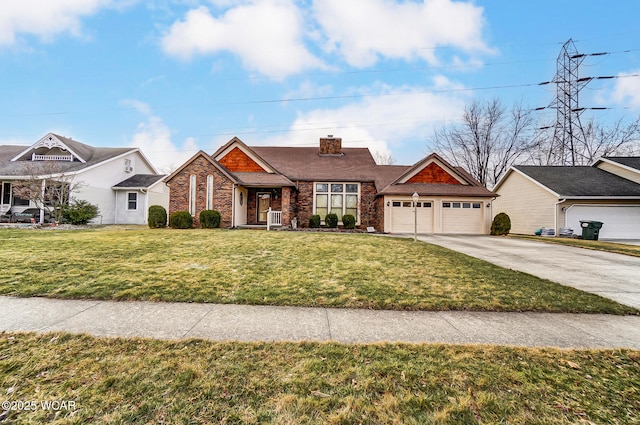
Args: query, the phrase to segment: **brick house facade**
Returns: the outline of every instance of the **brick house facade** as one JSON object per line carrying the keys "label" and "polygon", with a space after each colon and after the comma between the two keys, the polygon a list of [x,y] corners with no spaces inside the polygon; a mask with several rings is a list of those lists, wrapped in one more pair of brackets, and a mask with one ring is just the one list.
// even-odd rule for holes
{"label": "brick house facade", "polygon": [[394,211],[390,210],[403,199],[417,191],[429,199],[444,189],[450,189],[453,196],[489,198],[494,195],[482,187],[463,170],[456,169],[434,154],[413,166],[377,165],[367,148],[342,148],[342,139],[330,136],[320,139],[319,147],[280,147],[248,146],[235,137],[211,155],[200,151],[164,180],[170,188],[169,214],[180,210],[189,211],[196,220],[203,209],[215,209],[221,213],[221,228],[266,225],[271,214],[277,214],[281,226],[291,226],[295,219],[298,227],[308,227],[311,216],[317,214],[323,219],[328,212],[336,213],[340,219],[345,214],[354,214],[359,228],[371,227],[379,231],[392,231],[404,211],[396,212],[394,221],[389,218]]}

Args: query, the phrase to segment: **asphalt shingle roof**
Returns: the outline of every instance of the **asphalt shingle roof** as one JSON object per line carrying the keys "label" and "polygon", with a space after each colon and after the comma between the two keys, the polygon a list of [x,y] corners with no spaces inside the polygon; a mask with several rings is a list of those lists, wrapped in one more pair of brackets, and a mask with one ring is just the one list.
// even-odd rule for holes
{"label": "asphalt shingle roof", "polygon": [[367,148],[342,148],[343,155],[320,155],[317,147],[273,147],[253,146],[250,148],[277,170],[292,181],[301,180],[307,181],[311,180],[318,181],[374,181],[376,163]]}
{"label": "asphalt shingle roof", "polygon": [[143,174],[137,174],[113,186],[115,188],[147,188],[151,186],[157,182],[165,177],[165,175]]}
{"label": "asphalt shingle roof", "polygon": [[604,157],[607,159],[640,171],[640,157]]}
{"label": "asphalt shingle roof", "polygon": [[[81,149],[83,153],[77,153],[82,156],[86,163],[78,161],[68,162],[51,162],[47,161],[33,162],[29,160],[11,161],[11,160],[30,146],[24,146],[4,145],[0,146],[0,176],[23,176],[28,174],[32,167],[40,167],[47,173],[52,171],[51,167],[55,164],[55,172],[62,172],[66,173],[78,171],[120,155],[134,150],[136,148],[110,148],[92,147],[76,142],[73,148]],[[86,148],[91,149],[90,153]]]}
{"label": "asphalt shingle roof", "polygon": [[234,172],[233,175],[238,179],[240,183],[249,186],[261,186],[265,187],[272,186],[295,186],[291,181],[284,176],[280,174],[253,172]]}
{"label": "asphalt shingle roof", "polygon": [[514,168],[540,183],[562,197],[640,197],[640,185],[631,181],[615,175],[595,167],[585,166],[572,167],[556,166],[515,166]]}
{"label": "asphalt shingle roof", "polygon": [[438,184],[432,183],[428,184],[422,183],[412,183],[408,184],[391,185],[385,188],[380,194],[389,195],[409,195],[415,192],[422,196],[452,196],[485,197],[495,197],[496,195],[482,186],[450,184]]}

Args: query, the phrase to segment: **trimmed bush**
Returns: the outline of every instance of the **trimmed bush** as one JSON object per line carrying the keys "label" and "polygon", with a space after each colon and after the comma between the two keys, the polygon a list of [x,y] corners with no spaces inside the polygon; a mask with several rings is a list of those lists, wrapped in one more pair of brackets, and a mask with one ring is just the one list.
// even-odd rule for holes
{"label": "trimmed bush", "polygon": [[169,226],[175,229],[188,229],[193,227],[193,219],[191,215],[188,211],[178,211],[170,214]]}
{"label": "trimmed bush", "polygon": [[166,227],[167,223],[167,212],[165,208],[159,205],[153,205],[149,207],[148,216],[148,224],[150,228],[162,228]]}
{"label": "trimmed bush", "polygon": [[330,213],[326,215],[325,219],[325,223],[327,227],[332,228],[337,228],[338,224],[338,218],[337,214],[333,213]]}
{"label": "trimmed bush", "polygon": [[356,225],[356,218],[351,214],[345,214],[342,219],[343,225],[345,229],[355,229]]}
{"label": "trimmed bush", "polygon": [[219,228],[221,221],[221,215],[219,211],[215,210],[204,210],[200,212],[199,217],[200,224],[202,228]]}
{"label": "trimmed bush", "polygon": [[76,200],[74,199],[71,204],[63,207],[62,212],[62,219],[67,223],[74,225],[84,225],[97,216],[99,211],[98,206],[90,203],[84,200]]}
{"label": "trimmed bush", "polygon": [[491,235],[508,235],[511,228],[511,222],[509,216],[505,213],[500,213],[495,216],[491,226]]}
{"label": "trimmed bush", "polygon": [[309,220],[309,228],[319,228],[321,223],[321,219],[320,215],[312,215]]}

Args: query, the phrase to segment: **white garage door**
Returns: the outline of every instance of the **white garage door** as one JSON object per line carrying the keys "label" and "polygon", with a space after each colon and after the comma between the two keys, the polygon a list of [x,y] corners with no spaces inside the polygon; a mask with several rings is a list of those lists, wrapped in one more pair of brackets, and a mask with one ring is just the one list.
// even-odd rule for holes
{"label": "white garage door", "polygon": [[575,234],[581,234],[582,232],[580,221],[591,220],[600,221],[604,223],[599,233],[599,239],[640,239],[640,206],[603,205],[599,206],[575,205],[567,210],[566,221],[567,226],[573,229]]}
{"label": "white garage door", "polygon": [[476,202],[450,201],[452,202],[442,202],[442,229],[443,233],[484,234],[482,202]]}
{"label": "white garage door", "polygon": [[[391,202],[391,233],[414,233],[414,209],[411,201],[405,201],[395,200]],[[416,207],[417,219],[417,233],[433,233],[433,202],[418,202]]]}

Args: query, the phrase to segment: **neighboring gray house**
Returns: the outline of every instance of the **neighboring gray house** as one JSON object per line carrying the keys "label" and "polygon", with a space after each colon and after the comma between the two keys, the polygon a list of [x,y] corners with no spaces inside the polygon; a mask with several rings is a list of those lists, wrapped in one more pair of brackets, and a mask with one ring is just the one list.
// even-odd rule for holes
{"label": "neighboring gray house", "polygon": [[590,166],[569,167],[549,166],[515,166],[510,168],[497,184],[494,190],[499,196],[494,202],[494,213],[506,212],[510,216],[512,225],[511,233],[533,234],[536,229],[543,227],[555,229],[557,235],[561,227],[572,228],[575,233],[581,234],[580,220],[596,220],[604,223],[598,237],[606,239],[640,239],[640,157],[603,157]]}
{"label": "neighboring gray house", "polygon": [[98,205],[100,212],[95,222],[106,224],[146,224],[148,205],[157,204],[168,207],[169,191],[157,171],[138,148],[124,148],[94,147],[50,132],[31,146],[18,146],[4,145],[0,146],[0,215],[9,212],[20,212],[35,205],[27,199],[21,199],[13,193],[13,182],[30,178],[35,171],[41,170],[39,176],[46,180],[64,177],[80,184],[78,189],[70,197]]}

